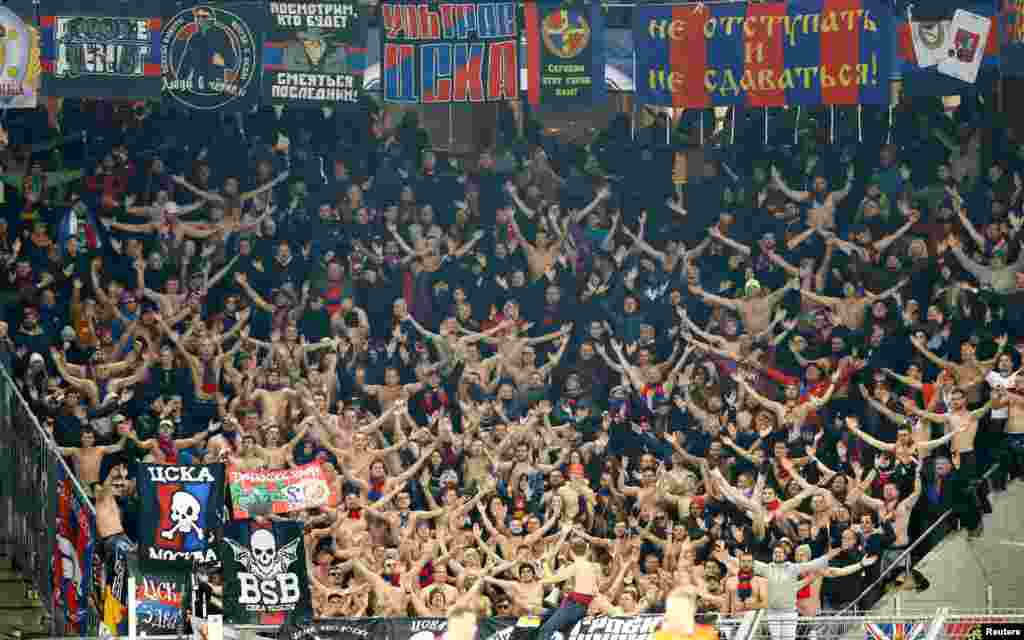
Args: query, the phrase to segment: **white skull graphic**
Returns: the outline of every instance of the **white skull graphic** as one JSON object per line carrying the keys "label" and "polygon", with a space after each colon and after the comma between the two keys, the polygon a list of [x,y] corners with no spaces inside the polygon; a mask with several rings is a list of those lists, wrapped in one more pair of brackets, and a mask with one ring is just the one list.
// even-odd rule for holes
{"label": "white skull graphic", "polygon": [[172,528],[159,534],[165,539],[171,539],[177,534],[183,534],[194,533],[199,539],[203,539],[203,532],[198,523],[201,510],[201,506],[198,500],[188,492],[178,490],[172,497],[170,518],[173,524]]}
{"label": "white skull graphic", "polygon": [[267,530],[258,530],[252,533],[250,540],[250,546],[255,563],[265,571],[269,571],[276,563],[277,557],[277,552],[276,541],[272,533]]}

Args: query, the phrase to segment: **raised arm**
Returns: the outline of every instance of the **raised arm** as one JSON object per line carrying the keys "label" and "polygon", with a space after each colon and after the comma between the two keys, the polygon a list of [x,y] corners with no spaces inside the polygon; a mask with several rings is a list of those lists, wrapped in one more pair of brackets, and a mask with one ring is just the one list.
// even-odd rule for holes
{"label": "raised arm", "polygon": [[771,176],[773,185],[788,198],[797,202],[804,202],[811,198],[811,194],[807,191],[796,191],[791,189],[784,181],[780,173],[776,167],[771,166]]}
{"label": "raised arm", "polygon": [[848,429],[858,437],[873,447],[881,451],[892,453],[897,446],[893,443],[887,443],[877,439],[861,430],[858,425],[860,421],[856,416],[852,415],[846,417],[845,422]]}
{"label": "raised arm", "polygon": [[717,226],[713,226],[709,228],[708,232],[710,236],[736,251],[746,256],[751,255],[752,251],[750,247],[739,242],[723,234]]}
{"label": "raised arm", "polygon": [[203,190],[193,185],[186,179],[182,176],[178,175],[173,175],[172,179],[175,183],[183,187],[199,198],[220,204],[225,202],[224,198],[219,194]]}
{"label": "raised arm", "polygon": [[944,370],[946,369],[953,368],[955,364],[938,356],[929,350],[923,342],[911,336],[910,341],[914,348],[927,358],[934,365]]}
{"label": "raised arm", "polygon": [[244,202],[275,187],[289,178],[291,172],[287,170],[281,173],[272,180],[250,191],[244,192],[240,195],[240,199]]}

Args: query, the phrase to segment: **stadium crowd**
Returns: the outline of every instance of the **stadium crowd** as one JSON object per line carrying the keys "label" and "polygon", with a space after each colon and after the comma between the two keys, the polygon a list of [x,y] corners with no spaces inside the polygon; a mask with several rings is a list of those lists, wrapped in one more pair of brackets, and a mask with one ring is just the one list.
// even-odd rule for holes
{"label": "stadium crowd", "polygon": [[547,137],[528,113],[503,111],[489,147],[458,159],[437,154],[413,115],[396,122],[369,101],[355,112],[262,110],[219,117],[174,109],[66,100],[61,130],[88,132],[52,149],[40,142],[58,136],[41,110],[9,118],[4,152],[0,358],[95,500],[98,531],[107,552],[133,544],[139,508],[133,482],[135,462],[225,462],[237,469],[278,469],[319,460],[343,499],[336,507],[288,515],[304,521],[315,610],[322,616],[437,616],[459,607],[494,615],[539,614],[556,602],[565,563],[585,554],[602,568],[590,613],[657,611],[680,584],[696,589],[700,611],[735,615],[758,607],[793,618],[846,607],[940,514],[952,507],[959,525],[977,537],[990,504],[982,470],[998,460],[995,490],[1020,473],[1024,446],[1024,382],[1019,377],[1024,255],[1021,249],[1023,143],[991,119],[920,100],[898,106],[893,129],[869,128],[860,144],[829,144],[823,113],[791,145],[792,130],[773,132],[769,146],[755,133],[706,141],[701,168],[678,154],[697,140],[694,119],[680,120],[669,145],[659,139],[662,121],[631,136],[629,120],[619,116],[586,147]]}

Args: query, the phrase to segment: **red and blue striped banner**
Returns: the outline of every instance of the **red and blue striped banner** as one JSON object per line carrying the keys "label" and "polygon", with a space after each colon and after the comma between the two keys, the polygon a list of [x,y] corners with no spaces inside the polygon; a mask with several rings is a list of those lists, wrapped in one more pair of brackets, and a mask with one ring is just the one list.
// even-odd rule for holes
{"label": "red and blue striped banner", "polygon": [[703,108],[721,105],[744,105],[758,107],[825,104],[840,105],[888,103],[892,44],[892,12],[880,0],[797,0],[789,2],[747,3],[637,7],[634,12],[634,44],[636,51],[636,91],[638,100],[647,104],[688,108]]}
{"label": "red and blue striped banner", "polygon": [[43,4],[44,9],[40,17],[41,65],[44,71],[44,90],[47,95],[69,97],[142,98],[156,98],[160,96],[162,84],[160,39],[163,23],[163,3],[158,0],[140,0],[129,3],[118,3],[111,6],[62,0],[54,0]]}
{"label": "red and blue striped banner", "polygon": [[1001,15],[1002,28],[1001,57],[1001,68],[1004,75],[1019,77],[1024,76],[1024,0],[1003,0]]}
{"label": "red and blue striped banner", "polygon": [[515,99],[519,97],[518,27],[516,3],[461,2],[457,3],[403,1],[381,4],[381,18],[383,43],[382,78],[384,101],[406,103],[494,102]]}

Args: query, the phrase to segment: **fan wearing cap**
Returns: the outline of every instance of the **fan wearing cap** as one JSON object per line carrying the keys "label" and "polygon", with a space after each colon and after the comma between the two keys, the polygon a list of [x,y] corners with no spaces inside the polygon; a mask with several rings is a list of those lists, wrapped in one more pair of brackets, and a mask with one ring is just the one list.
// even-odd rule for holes
{"label": "fan wearing cap", "polygon": [[[117,400],[117,396],[124,391],[145,380],[149,370],[157,360],[158,356],[150,351],[143,354],[143,363],[135,365],[137,369],[126,377],[107,377],[109,371],[102,371],[97,368],[90,371],[86,367],[84,371],[77,369],[71,371],[63,353],[55,347],[50,348],[51,358],[62,378],[88,398],[91,407],[97,408],[112,400]],[[75,375],[75,373],[91,374],[93,378]]]}
{"label": "fan wearing cap", "polygon": [[566,522],[575,522],[581,512],[586,512],[588,521],[593,518],[597,501],[596,495],[586,479],[584,466],[579,463],[573,463],[568,466],[568,481],[557,488],[557,495],[561,497],[562,507],[562,516]]}
{"label": "fan wearing cap", "polygon": [[191,456],[186,460],[178,456],[184,451],[194,449],[203,443],[220,428],[218,424],[212,424],[204,431],[190,438],[178,439],[173,438],[176,428],[175,422],[169,420],[161,420],[158,426],[158,433],[157,438],[140,441],[134,431],[127,435],[137,446],[149,452],[145,460],[162,464],[191,464]]}
{"label": "fan wearing cap", "polygon": [[[739,314],[745,329],[752,335],[761,334],[771,329],[775,309],[789,290],[798,290],[800,285],[798,280],[792,280],[783,287],[771,293],[767,292],[758,280],[749,280],[745,286],[744,297],[735,299],[726,298],[706,292],[697,282],[691,281],[689,288],[690,292],[699,297],[706,303],[734,311]],[[713,228],[710,232],[713,237],[722,237],[720,233]]]}

